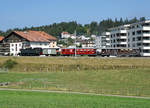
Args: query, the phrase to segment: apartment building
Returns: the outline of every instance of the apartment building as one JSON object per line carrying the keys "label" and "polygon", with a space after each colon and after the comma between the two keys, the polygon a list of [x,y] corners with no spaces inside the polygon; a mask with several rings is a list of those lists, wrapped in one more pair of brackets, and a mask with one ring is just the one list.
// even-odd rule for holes
{"label": "apartment building", "polygon": [[103,36],[97,36],[95,40],[95,46],[97,49],[110,48],[110,32],[105,32],[101,35]]}
{"label": "apartment building", "polygon": [[[139,49],[140,51],[141,56],[150,56],[150,20],[148,20],[146,21],[141,22],[125,25],[123,25],[118,27],[110,28],[109,31],[111,32],[108,32],[107,35],[103,35],[99,40],[101,41],[99,46],[103,46],[104,43],[105,48],[118,49]],[[105,34],[107,33],[105,33],[103,33]],[[107,39],[108,38],[110,39]]]}

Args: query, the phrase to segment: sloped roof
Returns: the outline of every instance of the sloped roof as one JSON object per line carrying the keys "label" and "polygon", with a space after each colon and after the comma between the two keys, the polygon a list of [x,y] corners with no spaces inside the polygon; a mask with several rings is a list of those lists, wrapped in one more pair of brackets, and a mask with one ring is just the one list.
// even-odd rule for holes
{"label": "sloped roof", "polygon": [[4,37],[2,36],[0,36],[0,41],[3,40]]}
{"label": "sloped roof", "polygon": [[35,42],[48,42],[52,40],[56,41],[57,39],[54,37],[44,32],[40,31],[23,31],[25,32],[19,31],[15,31],[13,32],[24,38],[28,40],[28,41]]}
{"label": "sloped roof", "polygon": [[70,34],[67,32],[62,32],[62,34]]}

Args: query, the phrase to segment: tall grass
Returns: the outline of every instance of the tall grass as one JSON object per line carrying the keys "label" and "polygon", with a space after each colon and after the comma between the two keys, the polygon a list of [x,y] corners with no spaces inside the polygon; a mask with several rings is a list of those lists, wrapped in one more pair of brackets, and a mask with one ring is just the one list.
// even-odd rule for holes
{"label": "tall grass", "polygon": [[17,58],[12,57],[6,58],[8,57],[1,57],[0,60],[0,66],[2,66],[4,62],[11,58],[13,60],[17,62],[18,64],[10,71],[21,72],[45,72],[68,71],[83,71],[88,70],[93,71],[104,70],[127,69],[142,69],[149,68],[150,66],[150,58],[112,58],[92,58],[84,57],[82,58],[80,57],[76,59],[74,58],[61,57],[55,58],[57,57],[51,58],[33,57],[15,57]]}

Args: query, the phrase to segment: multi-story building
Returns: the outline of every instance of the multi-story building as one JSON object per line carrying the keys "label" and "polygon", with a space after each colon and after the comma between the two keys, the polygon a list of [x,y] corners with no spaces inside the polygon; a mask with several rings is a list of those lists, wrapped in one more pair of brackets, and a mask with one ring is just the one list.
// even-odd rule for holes
{"label": "multi-story building", "polygon": [[102,36],[97,36],[95,40],[95,47],[98,49],[109,48],[110,46],[110,32],[106,32],[102,33]]}
{"label": "multi-story building", "polygon": [[[146,21],[141,22],[125,25],[121,25],[123,26],[115,27],[108,30],[111,32],[107,33],[110,35],[108,36],[110,39],[110,44],[108,40],[107,42],[106,39],[101,39],[102,42],[100,42],[102,46],[106,41],[106,48],[109,48],[109,45],[111,49],[125,49],[123,48],[130,49],[139,49],[140,51],[141,56],[150,56],[150,20],[148,20]],[[106,37],[104,36],[100,37],[102,38]]]}
{"label": "multi-story building", "polygon": [[115,49],[120,48],[128,48],[128,36],[129,34],[128,33],[130,29],[130,25],[124,25],[122,26],[121,26],[113,28],[110,29],[110,47]]}
{"label": "multi-story building", "polygon": [[2,40],[1,43],[0,52],[4,54],[2,55],[18,55],[19,52],[20,54],[20,49],[31,48],[54,48],[58,47],[56,45],[56,38],[44,32],[40,31],[23,31],[25,32],[19,31],[14,31],[11,33]]}
{"label": "multi-story building", "polygon": [[94,48],[95,46],[94,41],[90,40],[85,40],[81,42],[82,46],[81,44],[82,48]]}

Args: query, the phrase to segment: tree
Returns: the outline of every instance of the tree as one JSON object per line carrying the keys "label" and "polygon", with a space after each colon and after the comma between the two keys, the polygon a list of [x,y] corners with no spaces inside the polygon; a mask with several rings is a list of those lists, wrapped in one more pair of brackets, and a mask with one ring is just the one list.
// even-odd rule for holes
{"label": "tree", "polygon": [[141,17],[140,20],[141,22],[146,20],[146,18],[145,17]]}

